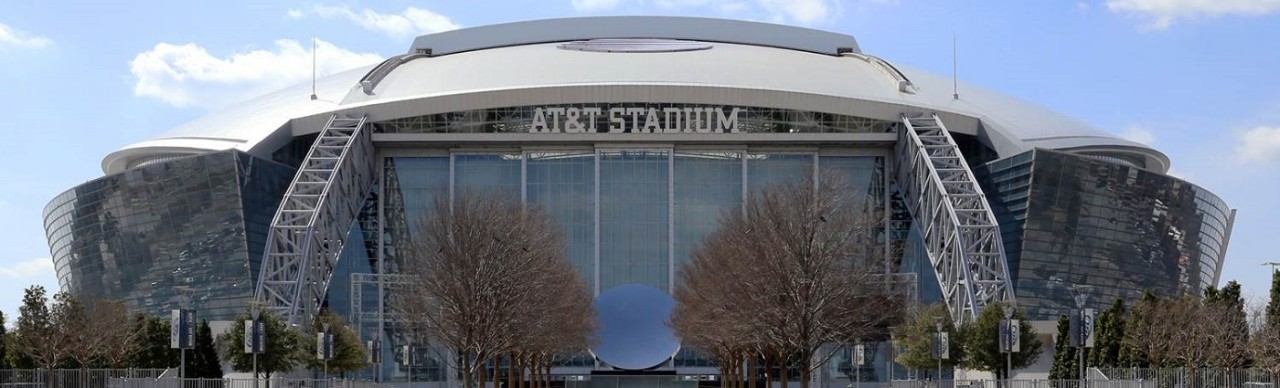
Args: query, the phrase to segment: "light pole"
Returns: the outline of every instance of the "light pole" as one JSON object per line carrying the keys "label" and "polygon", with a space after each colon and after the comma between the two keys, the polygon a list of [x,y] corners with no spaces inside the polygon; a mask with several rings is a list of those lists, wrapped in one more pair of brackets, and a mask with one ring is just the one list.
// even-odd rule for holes
{"label": "light pole", "polygon": [[851,365],[854,370],[854,380],[853,387],[856,388],[860,387],[860,383],[861,377],[860,378],[861,367],[865,361],[865,348],[861,341],[859,340],[852,349],[851,359],[852,359]]}
{"label": "light pole", "polygon": [[894,360],[896,356],[896,341],[895,336],[891,331],[889,342],[887,349],[888,356],[886,360],[886,368],[888,377],[887,379],[891,386],[894,376],[894,371],[893,366],[895,361]]}
{"label": "light pole", "polygon": [[1074,298],[1077,308],[1075,312],[1078,323],[1077,333],[1075,333],[1078,343],[1079,376],[1082,388],[1087,384],[1085,358],[1085,351],[1089,346],[1087,342],[1092,332],[1092,315],[1084,308],[1087,302],[1088,296],[1085,292],[1090,286],[1072,285],[1071,289],[1075,292]]}
{"label": "light pole", "polygon": [[937,387],[942,388],[942,360],[948,356],[949,350],[949,345],[943,331],[943,323],[941,318],[935,320],[935,328],[936,330],[934,344],[934,352],[937,359]]}
{"label": "light pole", "polygon": [[265,329],[265,327],[260,327],[259,321],[260,315],[260,311],[259,306],[255,305],[251,307],[251,329],[249,331],[253,337],[250,341],[252,349],[252,364],[254,383],[254,388],[258,387],[258,377],[257,356],[260,351],[265,345],[258,342],[265,338],[265,333],[259,333],[259,329]]}
{"label": "light pole", "polygon": [[1002,307],[1005,319],[1002,323],[1005,329],[1000,331],[1001,339],[1000,343],[1002,352],[1006,352],[1006,370],[1005,381],[1011,380],[1012,374],[1012,364],[1011,360],[1013,351],[1013,345],[1015,340],[1014,325],[1013,317],[1015,312],[1015,308],[1012,302],[1007,301]]}
{"label": "light pole", "polygon": [[323,326],[322,348],[323,356],[323,375],[326,380],[329,378],[327,366],[330,358],[332,357],[332,339],[329,334],[330,322],[325,322],[321,325]]}

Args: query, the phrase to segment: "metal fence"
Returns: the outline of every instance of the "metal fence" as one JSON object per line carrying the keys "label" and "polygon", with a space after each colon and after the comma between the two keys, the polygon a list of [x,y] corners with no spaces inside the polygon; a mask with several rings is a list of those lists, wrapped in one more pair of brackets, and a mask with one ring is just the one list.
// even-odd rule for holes
{"label": "metal fence", "polygon": [[1079,380],[945,380],[937,381],[913,380],[911,381],[894,381],[890,383],[862,383],[857,388],[1153,388],[1153,386],[1140,381],[1091,381],[1083,383]]}
{"label": "metal fence", "polygon": [[167,369],[14,369],[2,369],[0,373],[0,388],[107,388],[111,378],[157,378],[165,374]]}
{"label": "metal fence", "polygon": [[[287,379],[279,378],[254,380],[250,378],[246,379],[195,379],[162,378],[156,379],[116,378],[111,380],[109,388],[369,388],[409,387],[404,383],[395,384],[387,383],[382,384],[366,381],[345,380],[331,379]],[[413,385],[417,388],[427,388],[428,384],[423,383]]]}
{"label": "metal fence", "polygon": [[1149,383],[1143,387],[1162,388],[1252,388],[1275,387],[1272,374],[1268,371],[1259,369],[1197,368],[1091,368],[1091,378],[1100,377],[1106,380],[1137,380]]}

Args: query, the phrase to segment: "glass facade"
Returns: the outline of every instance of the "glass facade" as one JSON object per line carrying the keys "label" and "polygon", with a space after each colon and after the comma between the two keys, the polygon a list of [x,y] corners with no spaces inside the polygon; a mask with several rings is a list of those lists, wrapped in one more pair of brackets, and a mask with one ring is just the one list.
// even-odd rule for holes
{"label": "glass facade", "polygon": [[1199,295],[1206,286],[1217,283],[1231,210],[1209,191],[1179,179],[1131,167],[1066,153],[1040,149],[983,165],[975,170],[988,194],[1001,225],[1019,304],[1026,307],[1032,319],[1052,319],[1074,306],[1073,286],[1086,286],[1090,308],[1105,308],[1117,297],[1135,301],[1145,289],[1166,296]]}
{"label": "glass facade", "polygon": [[[670,291],[674,271],[715,228],[724,213],[739,210],[750,190],[797,176],[813,176],[819,159],[816,151],[757,153],[741,151],[665,149],[602,149],[557,151],[530,150],[520,153],[448,153],[441,149],[440,156],[390,157],[383,159],[385,193],[383,225],[383,251],[389,273],[398,272],[396,246],[412,237],[413,230],[428,216],[435,198],[470,191],[510,193],[543,207],[562,229],[570,262],[597,293],[625,284],[643,284]],[[883,156],[822,156],[823,166],[845,177],[857,192],[877,209],[886,201]]]}
{"label": "glass facade", "polygon": [[57,196],[44,210],[45,225],[60,286],[82,298],[118,299],[141,311],[160,314],[179,307],[197,308],[200,319],[226,320],[245,310],[247,301],[252,297],[268,227],[284,191],[293,176],[294,168],[234,151],[225,151],[162,162],[87,182]]}

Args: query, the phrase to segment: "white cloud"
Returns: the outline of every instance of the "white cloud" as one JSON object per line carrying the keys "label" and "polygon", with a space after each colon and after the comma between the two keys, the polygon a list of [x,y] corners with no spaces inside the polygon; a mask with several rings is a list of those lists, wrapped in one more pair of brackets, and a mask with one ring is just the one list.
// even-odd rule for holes
{"label": "white cloud", "polygon": [[[258,49],[234,53],[224,58],[215,57],[204,48],[192,43],[181,45],[160,42],[153,49],[137,54],[130,63],[130,71],[136,79],[134,90],[135,96],[153,97],[177,107],[214,108],[306,81],[310,78],[312,69],[312,54],[309,48],[294,40],[283,39],[275,41],[275,49]],[[372,53],[359,53],[347,50],[321,40],[316,41],[316,74],[322,76],[381,61],[382,56]]]}
{"label": "white cloud", "polygon": [[[627,3],[632,3],[638,6],[655,6],[662,9],[683,11],[700,8],[707,12],[747,19],[764,20],[776,23],[788,23],[806,25],[818,24],[831,21],[839,12],[843,3],[835,0],[569,0],[575,11],[585,12],[612,9],[620,7]],[[857,0],[849,3],[861,5],[896,5],[899,0]]]}
{"label": "white cloud", "polygon": [[292,8],[286,11],[286,16],[287,18],[296,20],[304,17],[303,11],[299,9],[292,9]]}
{"label": "white cloud", "polygon": [[619,0],[571,0],[571,5],[577,12],[584,12],[604,10],[613,9],[620,5],[621,1]]}
{"label": "white cloud", "polygon": [[803,24],[815,24],[826,20],[836,13],[836,5],[832,2],[825,0],[757,0],[759,6],[773,17],[774,21],[781,22],[793,21]]}
{"label": "white cloud", "polygon": [[357,12],[346,6],[331,6],[315,5],[311,11],[322,18],[342,18],[355,23],[366,29],[383,33],[392,38],[407,38],[425,34],[452,30],[460,27],[445,16],[430,10],[410,6],[400,13],[380,13],[367,8]]}
{"label": "white cloud", "polygon": [[1246,162],[1273,162],[1280,161],[1280,127],[1258,126],[1244,132],[1238,139],[1237,155],[1240,160]]}
{"label": "white cloud", "polygon": [[33,34],[13,28],[0,22],[0,48],[8,46],[23,48],[41,48],[49,46],[54,43],[51,39]]}
{"label": "white cloud", "polygon": [[1155,144],[1156,139],[1156,135],[1151,131],[1145,128],[1136,126],[1132,126],[1127,128],[1119,134],[1121,138],[1139,143],[1150,146]]}
{"label": "white cloud", "polygon": [[1148,24],[1143,27],[1158,30],[1165,30],[1177,21],[1228,15],[1253,16],[1269,14],[1280,10],[1280,0],[1107,0],[1105,4],[1110,11],[1132,15],[1148,20]]}
{"label": "white cloud", "polygon": [[40,277],[49,277],[54,276],[54,266],[51,258],[39,258],[11,263],[6,266],[0,266],[0,278],[15,278],[25,280]]}

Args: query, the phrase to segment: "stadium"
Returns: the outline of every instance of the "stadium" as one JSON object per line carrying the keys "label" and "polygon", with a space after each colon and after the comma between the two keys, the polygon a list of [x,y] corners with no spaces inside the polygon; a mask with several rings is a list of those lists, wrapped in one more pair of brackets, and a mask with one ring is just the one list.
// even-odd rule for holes
{"label": "stadium", "polygon": [[[295,322],[325,307],[346,316],[365,340],[380,339],[387,353],[401,342],[385,304],[402,262],[398,249],[414,231],[413,221],[438,198],[471,189],[510,194],[546,208],[565,234],[567,259],[594,290],[602,324],[599,349],[557,368],[557,374],[585,378],[604,373],[648,372],[682,376],[715,375],[714,365],[692,350],[678,347],[605,347],[634,336],[675,342],[664,322],[677,268],[715,227],[719,214],[741,206],[751,192],[786,178],[829,171],[842,176],[884,212],[885,272],[914,278],[920,300],[946,303],[956,318],[970,317],[990,301],[1013,300],[1035,320],[1053,320],[1087,294],[1086,307],[1101,308],[1117,297],[1135,300],[1146,289],[1161,295],[1196,295],[1219,279],[1235,212],[1211,192],[1168,174],[1170,160],[1164,153],[1022,100],[890,62],[862,51],[853,36],[767,23],[679,17],[590,17],[520,22],[462,29],[417,37],[407,51],[373,66],[355,69],[252,99],[110,153],[101,161],[104,175],[53,197],[44,212],[45,227],[60,286],[79,296],[121,299],[137,310],[161,313],[176,308],[195,308],[202,319],[230,320],[256,298]],[[619,310],[652,316],[646,329],[609,332]],[[426,362],[413,368],[415,379],[449,379],[443,363]],[[386,361],[377,372],[387,381],[404,380],[411,371]],[[867,371],[888,376],[881,361]]]}

